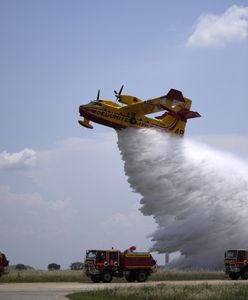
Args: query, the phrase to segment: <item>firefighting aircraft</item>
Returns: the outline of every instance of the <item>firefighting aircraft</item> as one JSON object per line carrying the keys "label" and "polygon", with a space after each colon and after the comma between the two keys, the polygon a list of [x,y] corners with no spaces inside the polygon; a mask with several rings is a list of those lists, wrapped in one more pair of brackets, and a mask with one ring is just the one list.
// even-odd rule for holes
{"label": "firefighting aircraft", "polygon": [[[134,96],[121,94],[123,89],[123,84],[119,92],[114,91],[116,98],[116,102],[109,100],[100,100],[100,90],[98,90],[96,100],[92,101],[85,105],[80,105],[79,110],[80,116],[85,118],[82,120],[78,120],[79,124],[87,128],[94,129],[90,122],[91,121],[113,128],[117,130],[129,127],[140,128],[146,128],[150,127],[160,129],[180,136],[184,135],[185,128],[187,120],[192,118],[201,117],[199,113],[190,110],[192,102],[191,100],[183,96],[182,92],[174,89],[171,89],[166,95],[144,101]],[[154,118],[147,117],[146,115],[156,113],[161,111],[165,111],[163,114]],[[117,101],[122,104],[117,104]]]}

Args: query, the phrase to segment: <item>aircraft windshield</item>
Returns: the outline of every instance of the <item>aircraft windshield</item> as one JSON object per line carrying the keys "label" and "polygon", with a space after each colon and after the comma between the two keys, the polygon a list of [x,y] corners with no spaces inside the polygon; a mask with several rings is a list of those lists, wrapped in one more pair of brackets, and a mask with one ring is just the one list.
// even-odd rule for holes
{"label": "aircraft windshield", "polygon": [[94,250],[88,250],[86,253],[86,259],[95,259],[96,257],[96,251]]}
{"label": "aircraft windshield", "polygon": [[91,101],[90,104],[92,105],[101,106],[102,104],[100,102],[96,101]]}
{"label": "aircraft windshield", "polygon": [[230,259],[236,259],[237,255],[237,250],[229,250],[225,252],[225,258]]}

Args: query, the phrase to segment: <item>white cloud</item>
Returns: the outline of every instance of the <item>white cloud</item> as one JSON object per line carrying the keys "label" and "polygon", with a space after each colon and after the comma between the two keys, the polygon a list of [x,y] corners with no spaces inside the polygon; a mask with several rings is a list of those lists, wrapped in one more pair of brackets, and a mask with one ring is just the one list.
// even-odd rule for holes
{"label": "white cloud", "polygon": [[108,230],[114,227],[114,228],[117,227],[127,231],[130,236],[134,235],[133,231],[134,227],[136,229],[136,233],[138,234],[142,231],[143,231],[143,233],[145,228],[148,236],[155,227],[155,224],[152,218],[147,217],[147,221],[144,225],[144,218],[140,211],[139,212],[140,205],[136,201],[135,205],[131,206],[129,211],[124,213],[122,212],[117,212],[115,213],[105,220],[103,220],[101,224]]}
{"label": "white cloud", "polygon": [[60,141],[48,149],[38,150],[35,154],[35,164],[30,168],[22,168],[20,172],[15,172],[16,168],[6,169],[9,165],[9,159],[4,159],[0,165],[0,177],[3,181],[0,186],[0,233],[2,246],[12,264],[22,262],[33,266],[45,268],[47,264],[53,260],[66,267],[75,260],[83,259],[85,248],[108,248],[112,246],[121,249],[125,249],[135,243],[141,251],[149,248],[151,244],[147,236],[154,228],[154,221],[149,217],[143,217],[138,210],[139,197],[131,192],[123,171],[123,166],[117,145],[117,138],[114,131],[109,134],[99,134],[93,133],[90,138],[72,138]]}
{"label": "white cloud", "polygon": [[206,47],[213,48],[222,47],[229,43],[242,41],[247,39],[248,35],[248,7],[233,5],[220,15],[211,14],[207,14],[200,16],[197,22],[195,30],[191,36],[187,40],[186,46],[191,47]]}
{"label": "white cloud", "polygon": [[22,263],[34,266],[41,266],[45,268],[47,264],[53,260],[61,260],[61,256],[65,256],[64,251],[70,238],[72,231],[71,223],[77,214],[69,199],[60,199],[48,200],[45,196],[38,193],[27,192],[23,193],[13,191],[9,186],[0,186],[0,222],[1,250],[5,252],[11,264]]}
{"label": "white cloud", "polygon": [[33,165],[36,159],[36,152],[32,149],[30,149],[26,148],[19,152],[13,153],[12,154],[5,151],[0,152],[0,168],[12,168],[19,169]]}
{"label": "white cloud", "polygon": [[55,235],[67,232],[66,228],[72,217],[74,216],[75,212],[72,208],[68,199],[50,201],[46,199],[38,193],[18,193],[14,192],[7,186],[0,186],[0,199],[1,203],[0,218],[0,232],[2,237],[7,236],[13,238],[19,238],[28,232],[31,238],[38,233],[42,235],[47,231],[51,235]]}

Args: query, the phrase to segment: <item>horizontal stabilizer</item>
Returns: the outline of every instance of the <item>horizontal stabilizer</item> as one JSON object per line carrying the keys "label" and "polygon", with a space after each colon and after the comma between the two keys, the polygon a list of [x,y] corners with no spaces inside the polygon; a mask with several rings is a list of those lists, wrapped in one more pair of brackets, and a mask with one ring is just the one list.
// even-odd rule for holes
{"label": "horizontal stabilizer", "polygon": [[198,112],[192,111],[188,111],[185,115],[186,119],[190,119],[194,118],[201,117],[201,116]]}
{"label": "horizontal stabilizer", "polygon": [[201,116],[198,112],[187,110],[189,109],[182,108],[180,111],[176,112],[171,111],[167,112],[160,116],[156,116],[155,118],[161,120],[163,120],[166,116],[179,117],[182,121],[186,122],[188,118],[189,119],[196,118]]}

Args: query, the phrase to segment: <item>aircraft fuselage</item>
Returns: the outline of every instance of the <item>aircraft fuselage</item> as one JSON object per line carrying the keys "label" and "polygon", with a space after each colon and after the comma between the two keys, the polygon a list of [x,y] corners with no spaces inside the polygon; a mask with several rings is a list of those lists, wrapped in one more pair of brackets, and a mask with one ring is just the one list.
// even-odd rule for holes
{"label": "aircraft fuselage", "polygon": [[[121,106],[113,102],[109,105],[104,103],[104,100],[100,100],[103,102],[98,102],[98,104],[93,105],[90,103],[86,105],[80,105],[79,110],[80,115],[89,120],[106,126],[111,127],[117,130],[129,127],[142,128],[149,128],[147,127],[159,128],[168,131],[171,126],[169,127],[164,126],[162,122],[142,115],[138,116],[137,114],[133,113],[129,113],[125,114],[118,111],[121,107]],[[78,122],[84,126],[80,121]],[[96,100],[92,102],[97,102]],[[175,124],[171,124],[172,126]]]}

